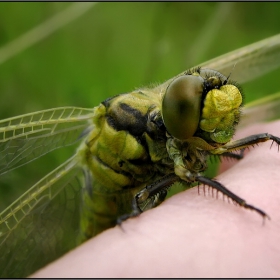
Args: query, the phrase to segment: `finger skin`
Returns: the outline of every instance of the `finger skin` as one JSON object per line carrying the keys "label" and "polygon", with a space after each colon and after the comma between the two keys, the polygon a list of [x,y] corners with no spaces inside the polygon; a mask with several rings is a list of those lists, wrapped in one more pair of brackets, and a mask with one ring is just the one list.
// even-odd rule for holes
{"label": "finger skin", "polygon": [[[159,206],[123,223],[122,228],[118,227],[112,228],[93,238],[33,275],[33,277],[280,277],[280,155],[275,144],[270,150],[271,143],[263,143],[246,154],[245,158],[231,166],[226,164],[220,169],[221,174],[216,178],[229,189],[244,199],[249,203],[264,210],[271,218],[263,223],[261,216],[254,212],[229,203],[220,194],[217,200],[215,191],[213,197],[211,192],[206,191],[203,195],[203,187],[200,187],[200,196],[196,187],[180,193],[168,199]],[[257,133],[266,132],[280,136],[280,121],[272,123],[254,126],[237,134],[236,139]]]}

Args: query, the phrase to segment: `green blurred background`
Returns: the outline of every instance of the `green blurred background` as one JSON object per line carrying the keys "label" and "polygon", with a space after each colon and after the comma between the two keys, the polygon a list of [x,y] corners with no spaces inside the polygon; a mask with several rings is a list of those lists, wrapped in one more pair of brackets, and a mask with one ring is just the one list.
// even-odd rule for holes
{"label": "green blurred background", "polygon": [[[264,3],[98,3],[78,18],[0,64],[0,119],[45,109],[64,106],[76,106],[92,108],[108,97],[121,93],[130,91],[141,86],[162,82],[189,68],[220,55],[276,34],[280,32],[280,3]],[[66,9],[76,3],[51,2],[47,3],[0,3],[0,50],[10,42]],[[3,175],[0,182],[0,211],[47,173],[56,167],[74,153],[76,147],[68,147],[49,154],[25,166]],[[276,92],[279,88],[279,69],[255,81],[243,85],[247,101]]]}

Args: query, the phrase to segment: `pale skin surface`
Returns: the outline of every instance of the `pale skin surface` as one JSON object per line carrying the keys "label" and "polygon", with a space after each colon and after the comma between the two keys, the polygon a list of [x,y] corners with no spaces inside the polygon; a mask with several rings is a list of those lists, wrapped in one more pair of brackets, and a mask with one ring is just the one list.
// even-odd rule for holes
{"label": "pale skin surface", "polygon": [[[123,231],[120,227],[112,228],[85,243],[52,264],[32,275],[34,277],[201,277],[280,277],[280,154],[275,143],[270,150],[271,141],[250,149],[242,161],[237,162],[229,161],[234,166],[230,167],[228,163],[222,167],[223,172],[216,178],[235,194],[245,199],[249,203],[264,210],[271,218],[263,223],[262,217],[255,212],[227,203],[227,199],[222,199],[221,194],[217,200],[215,191],[213,197],[206,186],[205,196],[201,185],[199,196],[197,187],[174,196],[155,209],[147,211],[139,217],[128,220],[122,224]],[[236,134],[235,139],[258,133],[265,132],[280,136],[280,121],[268,124],[256,125]]]}

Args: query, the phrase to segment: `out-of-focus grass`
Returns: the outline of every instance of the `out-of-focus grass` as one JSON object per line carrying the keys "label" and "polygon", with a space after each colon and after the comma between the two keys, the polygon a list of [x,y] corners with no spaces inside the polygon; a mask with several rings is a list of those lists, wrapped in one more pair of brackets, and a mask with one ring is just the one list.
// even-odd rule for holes
{"label": "out-of-focus grass", "polygon": [[[280,32],[280,3],[98,3],[83,15],[0,65],[0,119],[49,108],[71,105],[92,108],[106,98],[142,86],[162,82],[191,67],[222,54],[273,35]],[[73,4],[52,2],[48,3],[0,3],[0,48]],[[45,156],[27,165],[2,176],[0,182],[0,210],[11,203],[21,193],[74,153],[75,147],[69,147]],[[275,92],[280,89],[278,83],[280,71],[278,70],[243,86],[247,101]]]}

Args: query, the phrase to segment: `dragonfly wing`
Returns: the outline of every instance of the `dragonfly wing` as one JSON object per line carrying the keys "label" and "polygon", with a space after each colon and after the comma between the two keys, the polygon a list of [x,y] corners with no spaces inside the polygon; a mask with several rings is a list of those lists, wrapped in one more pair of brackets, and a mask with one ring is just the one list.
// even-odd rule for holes
{"label": "dragonfly wing", "polygon": [[87,109],[75,107],[64,107],[60,108],[56,108],[23,115],[7,119],[0,121],[0,175],[25,164],[55,149],[72,144],[79,140],[83,131],[90,126],[89,119],[93,117],[94,113],[94,109]]}
{"label": "dragonfly wing", "polygon": [[252,102],[246,105],[239,124],[238,123],[238,128],[246,127],[247,126],[254,123],[262,122],[266,121],[270,121],[274,119],[280,118],[280,92],[267,96]]}
{"label": "dragonfly wing", "polygon": [[[265,39],[244,47],[228,53],[208,61],[199,65],[201,67],[206,68],[210,68],[220,72],[226,76],[231,73],[230,79],[238,81],[240,83],[247,82],[265,74],[275,69],[280,67],[280,33],[278,35]],[[164,93],[167,87],[173,79],[184,74],[184,72],[156,87],[157,90]]]}
{"label": "dragonfly wing", "polygon": [[280,67],[280,33],[278,35],[265,39],[244,47],[228,53],[206,62],[199,66],[209,68],[217,70],[225,75],[229,75],[231,72],[231,79],[238,81],[238,83],[242,83],[247,82],[265,74],[271,71]]}
{"label": "dragonfly wing", "polygon": [[82,169],[77,162],[76,155],[50,173],[37,183],[23,195],[0,214],[0,277],[25,277],[52,261],[76,246],[76,238],[79,227],[79,220],[80,190],[82,186],[80,178],[83,174]]}

